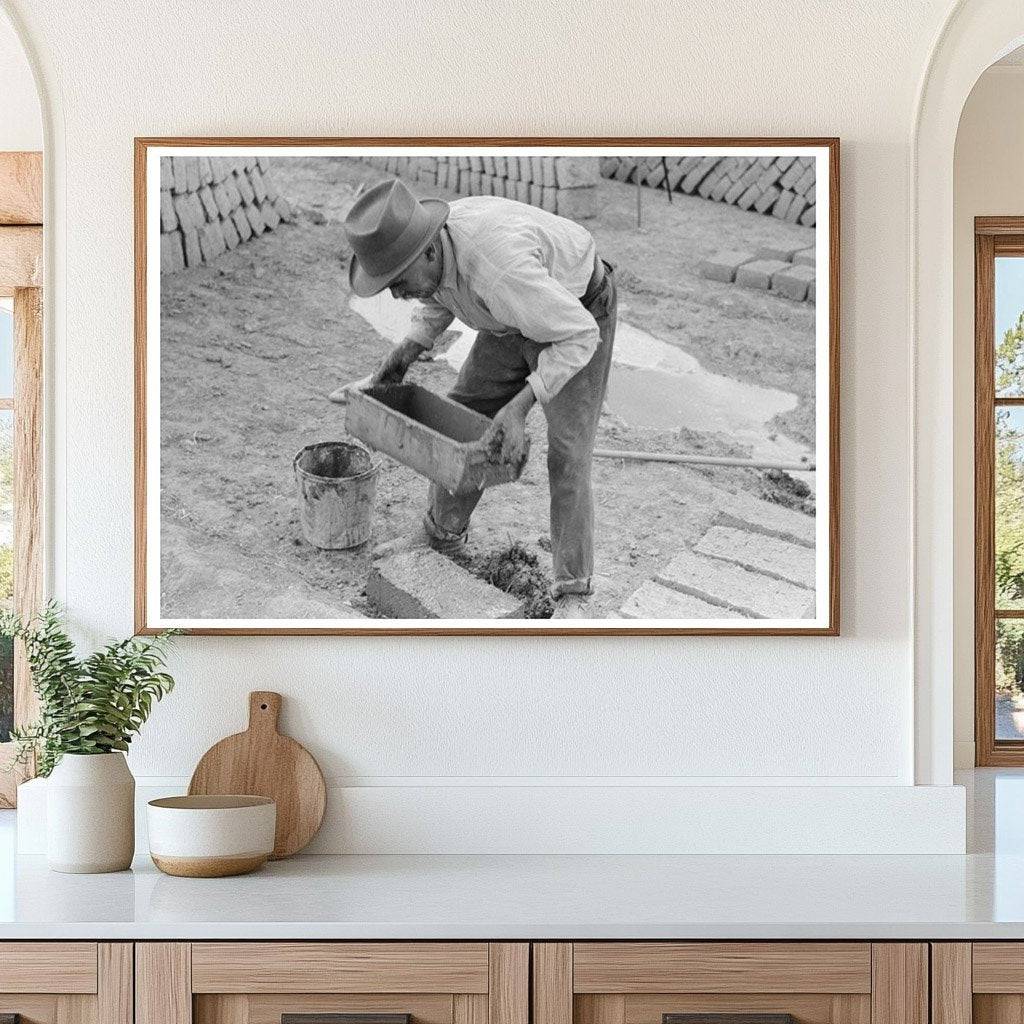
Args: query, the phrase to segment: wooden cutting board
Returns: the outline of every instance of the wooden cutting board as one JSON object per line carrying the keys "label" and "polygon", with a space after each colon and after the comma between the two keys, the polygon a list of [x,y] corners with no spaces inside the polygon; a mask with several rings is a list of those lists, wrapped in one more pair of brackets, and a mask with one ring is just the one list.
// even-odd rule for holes
{"label": "wooden cutting board", "polygon": [[278,806],[273,860],[288,857],[303,849],[318,832],[325,812],[326,792],[323,776],[315,759],[296,741],[278,732],[278,721],[282,703],[281,694],[259,690],[249,694],[249,723],[246,731],[229,736],[215,744],[200,760],[193,774],[188,791],[190,795],[233,794],[255,795],[273,798]]}

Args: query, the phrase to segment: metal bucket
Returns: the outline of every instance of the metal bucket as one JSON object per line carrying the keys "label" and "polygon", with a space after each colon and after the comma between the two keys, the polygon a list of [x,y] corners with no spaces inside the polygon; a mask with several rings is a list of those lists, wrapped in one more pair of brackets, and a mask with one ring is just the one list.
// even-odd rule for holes
{"label": "metal bucket", "polygon": [[309,543],[321,549],[334,550],[356,547],[369,541],[372,528],[372,515],[380,464],[367,447],[355,440],[324,442],[306,446],[295,455],[293,465],[299,499],[300,519],[304,536]]}

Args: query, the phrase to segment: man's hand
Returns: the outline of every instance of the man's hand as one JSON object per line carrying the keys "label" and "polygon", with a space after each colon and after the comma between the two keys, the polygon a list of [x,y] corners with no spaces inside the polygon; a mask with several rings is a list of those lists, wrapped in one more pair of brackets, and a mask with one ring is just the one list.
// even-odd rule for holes
{"label": "man's hand", "polygon": [[482,439],[483,444],[496,455],[500,452],[501,461],[521,469],[527,455],[526,418],[536,399],[532,389],[528,384],[495,415],[489,428]]}
{"label": "man's hand", "polygon": [[370,379],[368,387],[400,383],[410,367],[425,349],[413,341],[406,340],[391,350],[380,364]]}

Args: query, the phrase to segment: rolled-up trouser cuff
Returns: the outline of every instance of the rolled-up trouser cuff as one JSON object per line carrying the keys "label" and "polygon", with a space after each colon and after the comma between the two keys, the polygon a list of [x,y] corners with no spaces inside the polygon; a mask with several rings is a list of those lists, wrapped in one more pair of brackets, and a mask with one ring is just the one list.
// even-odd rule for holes
{"label": "rolled-up trouser cuff", "polygon": [[436,550],[443,552],[449,552],[457,550],[466,544],[468,536],[468,528],[460,532],[449,531],[437,525],[434,521],[429,510],[423,519],[423,525],[428,537],[430,546]]}
{"label": "rolled-up trouser cuff", "polygon": [[576,579],[556,580],[552,587],[552,597],[555,599],[567,594],[574,594],[588,596],[593,593],[590,577]]}

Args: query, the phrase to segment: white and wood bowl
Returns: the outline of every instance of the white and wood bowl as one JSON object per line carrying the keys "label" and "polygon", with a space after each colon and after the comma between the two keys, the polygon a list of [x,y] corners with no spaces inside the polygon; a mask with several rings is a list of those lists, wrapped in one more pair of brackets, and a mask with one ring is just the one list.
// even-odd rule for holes
{"label": "white and wood bowl", "polygon": [[160,798],[148,802],[147,813],[150,851],[153,862],[162,871],[170,875],[186,877],[221,877],[248,873],[262,866],[273,852],[276,822],[276,804],[272,799],[257,796],[217,794]]}

